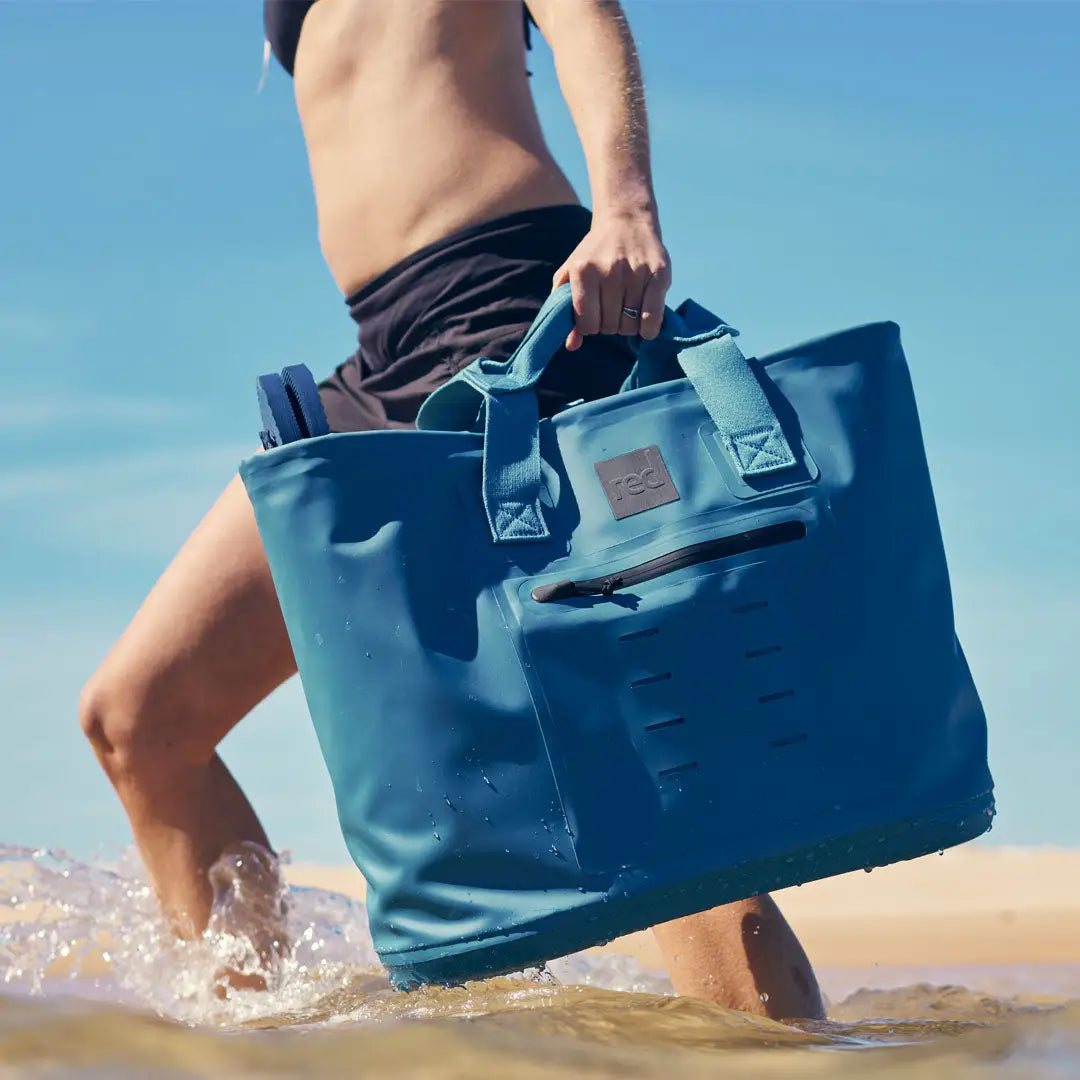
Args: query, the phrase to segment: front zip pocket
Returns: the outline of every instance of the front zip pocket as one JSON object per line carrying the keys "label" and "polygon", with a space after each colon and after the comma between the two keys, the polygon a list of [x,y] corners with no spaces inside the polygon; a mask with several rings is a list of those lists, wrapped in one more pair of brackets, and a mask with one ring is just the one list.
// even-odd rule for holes
{"label": "front zip pocket", "polygon": [[611,596],[618,590],[639,584],[694,565],[730,557],[803,539],[806,535],[806,525],[800,521],[788,521],[773,525],[693,544],[603,577],[579,580],[563,580],[533,588],[530,595],[534,601],[541,603],[586,596]]}
{"label": "front zip pocket", "polygon": [[[826,552],[820,519],[789,509],[781,514],[712,523],[711,531],[651,538],[649,548],[607,554],[572,582],[553,581],[559,574],[509,580],[500,595],[517,624],[516,642],[579,864],[586,873],[612,873],[623,867],[669,865],[711,845],[743,845],[751,823],[799,818],[831,810],[831,788],[838,783],[833,762],[850,760],[830,738],[821,713],[822,681],[833,669],[806,659],[809,638],[831,633],[830,582],[818,572]],[[808,791],[808,775],[819,795],[789,800],[778,810],[776,791]]]}

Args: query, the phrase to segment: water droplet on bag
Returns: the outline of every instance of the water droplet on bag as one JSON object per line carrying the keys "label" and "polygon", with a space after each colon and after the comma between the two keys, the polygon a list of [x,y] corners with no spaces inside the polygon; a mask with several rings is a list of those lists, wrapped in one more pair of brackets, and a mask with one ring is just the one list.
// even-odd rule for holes
{"label": "water droplet on bag", "polygon": [[314,639],[317,645],[321,647],[324,643],[324,639],[320,633],[316,633],[314,636]]}

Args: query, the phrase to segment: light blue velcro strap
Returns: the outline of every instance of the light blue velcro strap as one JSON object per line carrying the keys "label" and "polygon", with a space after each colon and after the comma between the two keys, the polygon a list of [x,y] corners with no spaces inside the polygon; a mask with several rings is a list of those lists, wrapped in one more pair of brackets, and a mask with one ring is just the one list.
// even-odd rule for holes
{"label": "light blue velcro strap", "polygon": [[421,405],[415,423],[418,430],[456,431],[472,431],[478,428],[478,421],[484,401],[484,395],[462,378],[460,372],[427,397]]}
{"label": "light blue velcro strap", "polygon": [[517,392],[534,386],[571,331],[574,319],[569,286],[563,286],[551,294],[540,310],[523,339],[509,358],[502,361],[480,356],[445,384],[434,391],[422,404],[416,420],[417,427],[425,430],[462,430],[469,423],[470,410],[476,401],[476,393],[483,395]]}
{"label": "light blue velcro strap", "polygon": [[563,345],[573,326],[574,319],[570,286],[563,286],[553,292],[545,302],[523,339],[510,357],[502,361],[480,356],[425,399],[415,419],[419,430],[473,430],[482,399],[492,394],[515,392],[534,386],[552,358]]}
{"label": "light blue velcro strap", "polygon": [[539,406],[533,388],[553,356],[560,350],[574,323],[570,289],[564,285],[547,299],[526,335],[510,358],[501,362],[482,357],[473,362],[424,400],[415,424],[421,430],[474,430],[479,408],[484,411],[483,504],[495,543],[541,541],[550,536],[540,505],[541,463],[539,448]]}
{"label": "light blue velcro strap", "polygon": [[694,340],[695,344],[684,346],[678,357],[679,363],[717,427],[719,439],[744,477],[768,474],[794,466],[796,461],[776,415],[747,360],[729,332],[715,339],[700,339],[720,321],[693,301],[686,301],[672,320],[677,341],[686,330],[683,341]]}
{"label": "light blue velcro strap", "polygon": [[481,358],[462,371],[462,377],[495,393],[521,390],[535,385],[554,356],[562,347],[574,324],[571,289],[565,284],[551,293],[513,354],[506,361],[496,361],[486,358]]}
{"label": "light blue velcro strap", "polygon": [[483,501],[493,539],[496,543],[546,540],[550,536],[540,505],[542,475],[538,433],[539,413],[537,398],[530,388],[522,391],[487,396],[483,464]]}

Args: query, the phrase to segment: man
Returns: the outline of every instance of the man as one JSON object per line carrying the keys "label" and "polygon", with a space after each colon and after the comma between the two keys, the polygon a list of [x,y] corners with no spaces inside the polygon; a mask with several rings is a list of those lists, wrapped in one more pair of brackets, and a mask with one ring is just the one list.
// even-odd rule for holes
{"label": "man", "polygon": [[[561,86],[586,153],[593,208],[586,212],[545,144],[529,88],[525,62],[529,14],[514,0],[266,0],[266,34],[280,62],[292,75],[309,158],[323,255],[360,328],[359,351],[320,386],[332,430],[410,427],[425,396],[476,356],[507,357],[554,285],[570,282],[577,323],[538,390],[546,416],[571,400],[613,394],[627,371],[630,356],[612,335],[656,336],[671,278],[652,187],[644,97],[634,44],[620,5],[612,0],[531,0],[531,16],[552,47]],[[296,671],[249,501],[235,479],[184,546],[84,691],[80,722],[124,806],[162,907],[182,934],[197,935],[207,926],[212,902],[210,868],[238,845],[271,846],[255,813],[215,750],[220,741],[254,706]],[[820,1016],[821,1002],[807,959],[771,899],[762,897],[656,928],[676,989],[732,1007],[782,1016]]]}

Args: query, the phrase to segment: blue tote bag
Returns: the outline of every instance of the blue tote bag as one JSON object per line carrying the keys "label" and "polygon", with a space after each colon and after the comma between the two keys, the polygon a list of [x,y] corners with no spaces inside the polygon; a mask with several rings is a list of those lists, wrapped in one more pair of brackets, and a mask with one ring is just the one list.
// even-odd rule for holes
{"label": "blue tote bag", "polygon": [[988,829],[994,811],[984,715],[955,633],[947,568],[908,370],[894,323],[854,328],[753,361],[743,357],[727,324],[692,302],[666,314],[660,339],[638,345],[638,361],[621,394],[571,407],[540,422],[533,387],[572,326],[569,290],[554,293],[509,361],[476,360],[424,402],[416,430],[303,436],[245,460],[240,470],[253,504],[350,852],[368,882],[369,919],[376,949],[397,986],[458,981],[525,967],[644,927],[771,889],[913,857],[966,841]]}

